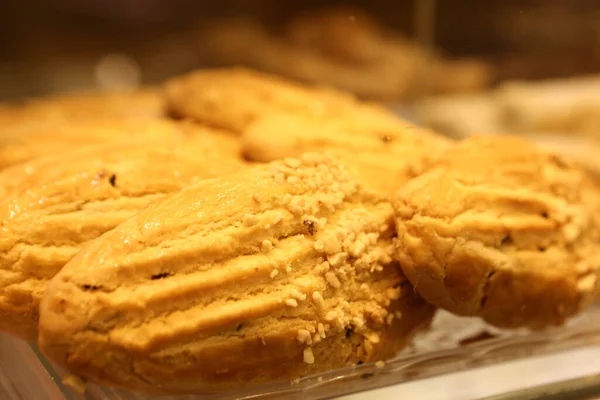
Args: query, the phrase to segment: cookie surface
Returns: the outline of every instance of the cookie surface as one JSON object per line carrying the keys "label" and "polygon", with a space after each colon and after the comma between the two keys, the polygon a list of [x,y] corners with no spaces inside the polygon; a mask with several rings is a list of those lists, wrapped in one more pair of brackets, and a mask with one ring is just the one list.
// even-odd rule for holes
{"label": "cookie surface", "polygon": [[472,137],[454,147],[438,160],[437,167],[415,179],[398,192],[394,202],[398,235],[397,256],[406,275],[421,295],[432,304],[461,315],[476,315],[497,326],[541,328],[550,325],[560,324],[589,304],[596,296],[600,263],[599,256],[598,189],[584,172],[564,162],[558,157],[544,153],[533,144],[521,138],[505,136]]}
{"label": "cookie surface", "polygon": [[222,391],[240,385],[292,378],[355,363],[374,361],[393,356],[417,328],[429,322],[433,309],[418,298],[392,259],[394,230],[392,206],[373,192],[361,190],[340,165],[323,156],[315,154],[257,166],[223,178],[196,184],[154,205],[89,244],[51,281],[41,303],[40,346],[45,355],[85,379],[141,391],[158,393]]}
{"label": "cookie surface", "polygon": [[290,157],[295,157],[307,151],[327,151],[356,173],[363,183],[386,194],[390,194],[421,172],[433,159],[450,146],[451,141],[443,137],[413,126],[395,118],[383,118],[367,111],[343,118],[319,118],[304,116],[279,114],[262,118],[249,126],[242,136],[242,145],[244,153],[248,159],[265,162]]}
{"label": "cookie surface", "polygon": [[337,91],[303,85],[279,77],[241,68],[225,68],[200,70],[168,81],[165,86],[169,110],[176,116],[191,118],[206,124],[240,133],[252,122],[265,115],[282,112],[295,113],[306,115],[333,115],[351,112],[357,103],[353,96]]}
{"label": "cookie surface", "polygon": [[153,140],[168,139],[181,133],[181,128],[175,123],[159,120],[143,121],[120,119],[109,120],[103,119],[91,119],[90,120],[63,122],[52,122],[30,125],[26,124],[4,129],[0,139],[0,169],[4,168],[42,156],[61,154],[81,147],[92,146],[113,141],[120,141],[132,139],[142,139]]}
{"label": "cookie surface", "polygon": [[97,93],[91,92],[63,94],[28,100],[19,104],[10,104],[0,105],[0,126],[10,126],[26,124],[35,124],[41,122],[53,122],[108,118],[159,118],[164,116],[165,112],[164,99],[160,90],[148,88],[130,92],[115,92]]}
{"label": "cookie surface", "polygon": [[151,142],[121,142],[116,146],[112,144],[38,160],[2,172],[12,172],[0,204],[0,329],[30,341],[37,340],[38,305],[47,280],[56,274],[79,250],[84,243],[97,237],[166,194],[174,192],[193,182],[231,172],[243,167],[242,161],[212,145],[209,137],[195,137]]}

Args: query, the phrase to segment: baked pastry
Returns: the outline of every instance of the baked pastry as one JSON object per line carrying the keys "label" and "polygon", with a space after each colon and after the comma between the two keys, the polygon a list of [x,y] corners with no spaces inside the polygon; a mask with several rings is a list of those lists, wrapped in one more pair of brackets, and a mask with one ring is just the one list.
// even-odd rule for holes
{"label": "baked pastry", "polygon": [[[198,39],[206,58],[221,65],[243,65],[309,83],[331,86],[354,93],[362,98],[390,101],[407,100],[419,95],[423,89],[431,89],[436,93],[472,91],[486,87],[491,83],[493,73],[491,66],[477,60],[449,60],[439,54],[431,55],[416,43],[388,29],[373,17],[354,7],[334,7],[303,14],[292,19],[282,31],[272,32],[259,21],[248,18],[226,18],[203,27]],[[419,87],[426,83],[428,88]]]}
{"label": "baked pastry", "polygon": [[35,124],[40,122],[61,121],[69,121],[86,119],[115,118],[159,118],[164,116],[164,99],[160,91],[152,88],[148,88],[130,92],[86,92],[56,95],[47,97],[27,100],[19,104],[8,103],[0,107],[0,125],[4,130],[4,125],[10,125]]}
{"label": "baked pastry", "polygon": [[[197,127],[187,123],[176,123],[168,120],[90,119],[89,120],[62,122],[54,122],[32,125],[25,124],[11,129],[5,129],[0,137],[0,170],[10,166],[43,156],[61,154],[76,149],[125,140],[167,140],[178,135],[191,134],[196,130],[201,131],[207,128]],[[234,138],[223,137],[222,141],[230,140],[232,151],[238,151],[239,147]],[[211,134],[218,133],[226,133],[212,130]]]}
{"label": "baked pastry", "polygon": [[252,122],[262,116],[281,112],[328,116],[350,113],[360,106],[357,100],[352,95],[328,89],[306,86],[279,77],[241,68],[225,68],[200,70],[169,80],[165,86],[169,111],[176,116],[190,118],[208,125],[240,133]]}
{"label": "baked pastry", "polygon": [[525,139],[506,136],[483,136],[468,139],[452,148],[436,162],[435,168],[413,180],[400,190],[394,200],[398,237],[397,256],[407,277],[425,299],[435,305],[460,315],[480,316],[490,323],[502,327],[523,327],[538,328],[560,324],[587,306],[596,296],[600,264],[599,189],[585,173],[554,155],[547,154]]}
{"label": "baked pastry", "polygon": [[[242,158],[241,144],[237,137],[230,135],[226,132],[186,122],[156,121],[149,122],[98,122],[74,123],[68,127],[64,126],[42,131],[33,135],[25,135],[12,141],[8,141],[0,153],[8,159],[18,157],[20,162],[0,171],[0,198],[8,196],[36,185],[41,181],[46,182],[55,179],[59,179],[69,173],[79,173],[82,166],[80,162],[63,162],[63,160],[77,159],[95,163],[100,166],[112,151],[118,156],[122,145],[128,150],[134,146],[159,146],[163,143],[184,143],[187,138],[195,138],[202,143],[203,151],[209,151],[218,156],[224,153],[226,162],[232,158]],[[43,153],[52,153],[44,156]],[[191,141],[196,145],[196,141]]]}
{"label": "baked pastry", "polygon": [[541,82],[507,82],[497,89],[495,95],[502,111],[503,123],[510,129],[525,132],[541,132],[578,133],[586,130],[587,116],[600,115],[600,75],[592,75],[556,80],[552,80]]}
{"label": "baked pastry", "polygon": [[0,203],[0,330],[30,341],[37,340],[38,305],[47,280],[56,274],[79,250],[84,243],[101,235],[153,202],[196,181],[236,171],[244,166],[241,160],[215,146],[208,135],[197,135],[193,137],[151,142],[121,142],[41,159],[12,168],[14,175]]}
{"label": "baked pastry", "polygon": [[396,119],[371,118],[367,115],[358,114],[342,118],[318,118],[306,116],[281,114],[264,117],[249,126],[242,136],[242,144],[244,153],[248,159],[265,162],[291,157],[296,157],[307,151],[327,151],[353,171],[364,185],[391,194],[410,179],[421,173],[428,164],[450,146],[451,141],[443,137]]}
{"label": "baked pastry", "polygon": [[198,183],[152,206],[86,246],[49,284],[41,305],[39,344],[43,353],[83,379],[139,391],[157,393],[212,393],[242,385],[297,377],[347,365],[392,357],[418,327],[428,324],[433,310],[416,295],[392,259],[394,230],[392,206],[374,193],[361,189],[336,162],[315,153],[300,158],[259,165],[221,179]]}

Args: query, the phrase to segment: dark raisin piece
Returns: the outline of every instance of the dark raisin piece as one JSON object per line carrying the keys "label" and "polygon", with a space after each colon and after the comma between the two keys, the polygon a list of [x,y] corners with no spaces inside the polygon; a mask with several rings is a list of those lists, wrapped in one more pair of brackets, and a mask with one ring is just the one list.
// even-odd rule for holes
{"label": "dark raisin piece", "polygon": [[304,220],[303,223],[306,227],[308,232],[310,236],[314,235],[315,231],[315,222],[310,220]]}
{"label": "dark raisin piece", "polygon": [[116,185],[116,176],[115,174],[111,174],[111,176],[109,178],[109,182],[111,185],[111,186],[115,187]]}
{"label": "dark raisin piece", "polygon": [[383,143],[388,143],[394,140],[393,139],[391,136],[387,135],[383,135],[380,137]]}
{"label": "dark raisin piece", "polygon": [[364,362],[361,360],[360,359],[357,363],[357,365],[362,365]]}
{"label": "dark raisin piece", "polygon": [[542,218],[547,219],[549,218],[549,215],[547,211],[545,211],[540,214]]}
{"label": "dark raisin piece", "polygon": [[504,237],[501,242],[501,246],[507,246],[512,244],[513,242],[512,236],[508,235]]}
{"label": "dark raisin piece", "polygon": [[154,280],[162,279],[167,277],[171,275],[169,272],[161,272],[163,273],[156,274],[151,276],[151,279]]}
{"label": "dark raisin piece", "polygon": [[240,331],[242,329],[243,325],[243,323],[242,325],[241,323],[237,325],[236,330],[236,331]]}
{"label": "dark raisin piece", "polygon": [[345,336],[348,340],[350,338],[354,331],[354,330],[353,326],[350,326],[346,328],[345,332]]}
{"label": "dark raisin piece", "polygon": [[92,291],[94,291],[100,289],[100,286],[86,284],[81,287],[85,290]]}

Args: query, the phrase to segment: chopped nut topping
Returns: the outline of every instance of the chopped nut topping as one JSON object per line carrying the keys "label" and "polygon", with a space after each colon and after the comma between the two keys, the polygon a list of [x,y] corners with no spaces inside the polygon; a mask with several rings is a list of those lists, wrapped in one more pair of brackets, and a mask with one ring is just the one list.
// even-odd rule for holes
{"label": "chopped nut topping", "polygon": [[308,364],[313,364],[315,361],[314,355],[311,348],[309,347],[303,350],[303,361]]}

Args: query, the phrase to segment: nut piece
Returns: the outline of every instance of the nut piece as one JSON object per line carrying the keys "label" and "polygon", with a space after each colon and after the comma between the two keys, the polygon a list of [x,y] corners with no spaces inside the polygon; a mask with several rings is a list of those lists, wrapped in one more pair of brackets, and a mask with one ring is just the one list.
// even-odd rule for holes
{"label": "nut piece", "polygon": [[596,296],[600,263],[600,194],[597,187],[584,172],[566,163],[556,156],[544,153],[533,144],[521,138],[505,136],[468,138],[442,156],[434,169],[412,181],[398,192],[394,202],[398,235],[397,255],[404,271],[419,293],[432,304],[461,315],[481,316],[490,323],[503,327],[522,327],[540,328],[563,323],[590,303]]}
{"label": "nut piece", "polygon": [[271,115],[260,119],[248,127],[242,136],[243,151],[249,159],[262,162],[298,156],[306,151],[326,151],[332,154],[354,173],[362,183],[389,195],[419,174],[438,156],[450,146],[451,141],[433,133],[413,126],[390,115],[375,113],[376,108],[365,106],[356,110],[355,114],[339,118],[320,118],[311,116],[286,114]]}
{"label": "nut piece", "polygon": [[226,68],[222,69],[204,69],[171,79],[166,83],[167,105],[171,113],[177,116],[190,118],[203,123],[240,133],[251,123],[262,116],[283,112],[305,115],[326,116],[351,114],[360,103],[351,95],[333,90],[304,85],[275,76],[241,68]]}
{"label": "nut piece", "polygon": [[[240,385],[294,378],[324,370],[393,357],[417,328],[428,323],[433,309],[417,297],[390,256],[394,249],[393,211],[388,201],[363,190],[350,179],[344,168],[324,155],[306,154],[299,159],[255,166],[224,178],[195,184],[143,211],[86,246],[50,283],[41,304],[40,347],[49,358],[86,379],[139,391],[159,393],[212,392]],[[340,287],[329,285],[323,269],[325,251],[315,249],[315,242],[334,235],[341,242],[340,252],[347,252],[358,241],[365,243],[362,250],[327,272],[337,275]],[[403,318],[388,325],[388,315],[401,311]],[[306,220],[317,221],[313,235],[307,234]],[[260,247],[266,239],[274,246],[266,255]],[[251,225],[243,223],[249,213],[256,216],[257,222]],[[284,271],[291,265],[290,271],[272,276],[273,269]],[[365,321],[361,326],[353,325],[355,320]],[[298,178],[292,185],[289,177]]]}
{"label": "nut piece", "polygon": [[238,170],[244,166],[240,160],[213,146],[212,136],[207,135],[151,142],[122,142],[36,160],[2,171],[0,177],[11,171],[9,194],[0,201],[0,313],[0,330],[34,342],[37,338],[38,305],[47,280],[54,276],[80,249],[83,243],[99,236],[166,194],[178,191],[188,184]]}

